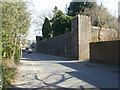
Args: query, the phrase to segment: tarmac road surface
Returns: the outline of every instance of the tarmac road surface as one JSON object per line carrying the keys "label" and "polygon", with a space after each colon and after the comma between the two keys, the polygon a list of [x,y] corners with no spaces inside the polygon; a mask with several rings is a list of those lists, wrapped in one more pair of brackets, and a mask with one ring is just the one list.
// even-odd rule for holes
{"label": "tarmac road surface", "polygon": [[87,61],[84,61],[72,60],[68,58],[59,57],[55,56],[42,54],[38,53],[27,54],[26,52],[23,52],[23,56],[21,62],[21,63],[18,67],[18,73],[17,77],[13,83],[14,87],[19,88],[84,88],[118,88],[118,68],[117,66],[104,64],[91,63]]}

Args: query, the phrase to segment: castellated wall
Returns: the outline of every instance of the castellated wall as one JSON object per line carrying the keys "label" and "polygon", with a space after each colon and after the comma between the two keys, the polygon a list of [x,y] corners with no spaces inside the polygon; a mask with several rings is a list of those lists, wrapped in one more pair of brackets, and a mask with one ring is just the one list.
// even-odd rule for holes
{"label": "castellated wall", "polygon": [[[61,35],[55,37],[50,39],[46,40],[37,41],[35,48],[35,50],[36,52],[48,54],[53,55],[67,57],[75,59],[82,60],[90,59],[90,48],[89,43],[92,42],[98,42],[98,34],[99,32],[97,27],[95,27],[91,26],[91,21],[90,17],[77,15],[77,16],[74,17],[72,21],[71,30],[73,30],[69,33],[68,33]],[[106,29],[103,28],[100,33],[100,37],[101,41],[110,41],[117,40],[118,38],[118,32],[116,30]],[[91,47],[93,48],[95,47]],[[95,49],[91,49],[93,50]]]}
{"label": "castellated wall", "polygon": [[54,55],[66,57],[68,57],[81,60],[86,59],[90,58],[89,57],[89,42],[90,36],[91,26],[91,22],[89,17],[85,16],[82,16],[78,15],[72,20],[72,24],[71,29],[73,30],[69,33],[68,33],[61,35],[55,37],[47,40],[37,41],[35,48],[35,51],[41,53],[49,54]]}

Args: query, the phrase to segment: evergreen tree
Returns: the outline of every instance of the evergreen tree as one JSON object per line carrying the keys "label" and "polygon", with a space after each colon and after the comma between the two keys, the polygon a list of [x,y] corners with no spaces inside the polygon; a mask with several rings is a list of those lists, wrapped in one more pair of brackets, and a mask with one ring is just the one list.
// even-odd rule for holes
{"label": "evergreen tree", "polygon": [[53,9],[54,16],[51,21],[52,25],[53,36],[57,36],[61,34],[63,34],[67,32],[70,32],[71,30],[71,23],[72,17],[67,15],[64,15],[62,11],[60,10],[55,6],[54,11]]}
{"label": "evergreen tree", "polygon": [[45,19],[42,29],[42,34],[44,38],[44,39],[48,39],[49,38],[53,36],[51,36],[52,34],[50,22],[48,18],[45,18]]}
{"label": "evergreen tree", "polygon": [[61,34],[63,34],[67,32],[70,32],[71,30],[71,23],[72,17],[67,15],[62,15],[58,17],[54,20],[53,26],[52,24],[53,36],[57,36]]}
{"label": "evergreen tree", "polygon": [[80,13],[81,15],[83,13],[86,8],[95,8],[96,7],[96,3],[94,2],[74,2],[74,0],[72,0],[72,1],[69,6],[68,9],[67,15],[72,16],[74,16]]}

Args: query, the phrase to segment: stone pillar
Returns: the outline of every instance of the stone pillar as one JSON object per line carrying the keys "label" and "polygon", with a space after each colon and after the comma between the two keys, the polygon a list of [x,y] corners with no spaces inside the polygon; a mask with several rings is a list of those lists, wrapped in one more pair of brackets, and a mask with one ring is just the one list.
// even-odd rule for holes
{"label": "stone pillar", "polygon": [[89,59],[89,43],[91,38],[90,37],[91,25],[91,21],[90,17],[86,16],[80,16],[79,14],[73,19],[72,24],[72,32],[71,33],[72,37],[71,41],[73,42],[71,42],[72,46],[71,44],[72,51],[71,56],[72,54],[75,58],[76,56],[76,59],[80,60],[84,60]]}
{"label": "stone pillar", "polygon": [[77,16],[73,18],[71,28],[72,32],[71,30],[71,56],[76,59],[78,59],[79,56],[78,49],[79,51],[78,46],[79,46],[78,43],[78,16]]}
{"label": "stone pillar", "polygon": [[78,37],[79,47],[79,60],[84,60],[89,59],[89,43],[91,39],[90,35],[91,29],[91,21],[90,17],[86,16],[82,16],[78,15],[79,21],[78,20],[79,25],[78,32],[79,30],[78,35],[79,39]]}

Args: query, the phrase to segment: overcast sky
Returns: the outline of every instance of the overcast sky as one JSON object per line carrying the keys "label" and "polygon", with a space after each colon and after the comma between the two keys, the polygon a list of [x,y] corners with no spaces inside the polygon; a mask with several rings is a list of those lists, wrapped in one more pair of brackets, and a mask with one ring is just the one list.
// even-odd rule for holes
{"label": "overcast sky", "polygon": [[[29,8],[32,12],[32,18],[34,18],[34,20],[37,16],[38,15],[42,17],[43,16],[46,14],[48,14],[52,13],[53,8],[56,6],[65,13],[66,4],[68,8],[69,4],[72,0],[29,0],[30,3],[28,7],[29,7]],[[101,4],[101,2],[103,3],[104,7],[108,8],[108,11],[113,15],[117,16],[118,14],[118,1],[120,1],[120,0],[97,0],[97,3],[100,4]],[[31,39],[35,39],[36,34],[37,35],[40,35],[41,37],[42,34],[40,30],[41,27],[37,27],[33,24],[34,25],[31,25],[30,29],[28,33],[29,33],[28,38]],[[42,26],[43,21],[42,19],[39,19],[39,22]],[[79,1],[81,0],[76,0]],[[37,31],[38,30],[40,31]]]}

